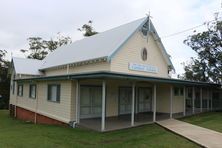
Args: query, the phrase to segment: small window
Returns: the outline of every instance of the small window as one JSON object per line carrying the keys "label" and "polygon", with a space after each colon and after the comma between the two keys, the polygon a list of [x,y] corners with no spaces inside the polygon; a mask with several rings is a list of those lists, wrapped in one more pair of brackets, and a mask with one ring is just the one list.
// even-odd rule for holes
{"label": "small window", "polygon": [[49,85],[48,86],[48,100],[54,102],[60,102],[60,85],[56,84],[51,84]]}
{"label": "small window", "polygon": [[174,87],[174,96],[179,96],[179,93],[180,89],[176,87],[175,89]]}
{"label": "small window", "polygon": [[18,84],[18,88],[17,95],[19,96],[23,96],[23,85],[22,84]]}
{"label": "small window", "polygon": [[30,84],[29,91],[29,97],[35,99],[36,97],[36,85],[32,84]]}

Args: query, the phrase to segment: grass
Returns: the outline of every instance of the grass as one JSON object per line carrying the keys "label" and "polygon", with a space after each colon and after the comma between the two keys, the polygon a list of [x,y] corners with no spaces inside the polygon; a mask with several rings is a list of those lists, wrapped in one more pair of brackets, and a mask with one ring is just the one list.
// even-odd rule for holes
{"label": "grass", "polygon": [[203,127],[214,130],[220,132],[222,132],[222,112],[210,112],[206,113],[202,113],[198,115],[182,118],[181,120],[189,123],[197,125]]}
{"label": "grass", "polygon": [[100,133],[84,129],[75,128],[77,129],[64,127],[45,125],[37,125],[30,123],[23,122],[9,117],[8,111],[4,110],[0,110],[0,147],[9,148],[13,147],[20,148],[30,148],[28,147],[37,148],[61,148],[76,147],[74,148],[83,147],[95,147],[97,148],[102,147],[106,148],[121,147],[140,147],[144,148],[149,147],[162,147],[166,148],[177,147],[183,148],[200,147],[195,144],[162,128],[157,125],[153,124],[140,127],[105,133]]}

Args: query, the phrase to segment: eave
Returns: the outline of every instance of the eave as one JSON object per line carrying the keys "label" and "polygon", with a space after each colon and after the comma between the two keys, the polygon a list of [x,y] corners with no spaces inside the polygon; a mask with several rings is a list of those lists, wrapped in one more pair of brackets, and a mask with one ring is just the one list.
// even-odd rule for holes
{"label": "eave", "polygon": [[55,66],[52,67],[42,68],[38,70],[42,71],[52,69],[63,69],[67,67],[67,65],[70,67],[81,66],[90,64],[102,62],[106,62],[108,59],[108,57],[98,57],[100,58],[91,59],[77,62],[73,63],[69,63]]}

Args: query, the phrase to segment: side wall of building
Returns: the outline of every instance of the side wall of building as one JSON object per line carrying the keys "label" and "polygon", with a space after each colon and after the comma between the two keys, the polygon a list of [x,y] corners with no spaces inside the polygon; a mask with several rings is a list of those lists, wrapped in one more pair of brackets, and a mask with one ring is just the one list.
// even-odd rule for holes
{"label": "side wall of building", "polygon": [[[22,116],[25,115],[30,115],[29,113],[25,114],[25,111],[29,111],[35,113],[39,115],[39,122],[43,120],[44,121],[51,121],[56,120],[64,123],[68,123],[74,119],[75,118],[71,116],[72,109],[70,108],[74,106],[73,101],[75,99],[72,99],[74,91],[72,90],[74,89],[72,81],[69,80],[65,81],[50,81],[32,82],[33,83],[26,82],[21,82],[17,84],[23,84],[23,95],[18,97],[17,92],[17,86],[13,95],[11,89],[10,104],[17,106],[17,112],[21,114],[20,116],[16,115],[18,118],[23,119]],[[55,102],[49,101],[47,98],[48,94],[48,84],[60,84],[61,89],[60,92],[60,102]],[[35,99],[29,97],[29,85],[32,84],[36,84],[37,89],[36,90],[36,98],[33,98]]]}
{"label": "side wall of building", "polygon": [[[21,97],[17,96],[17,103],[14,104],[19,107],[36,113],[65,123],[69,123],[71,121],[76,121],[76,81],[66,80],[68,81],[44,81],[36,83],[37,89],[37,94],[36,99],[29,98],[29,87],[30,83],[23,83],[23,96]],[[133,83],[128,81],[122,80],[106,80],[107,87],[106,102],[106,117],[117,116],[119,115],[119,87],[127,87],[131,88]],[[157,85],[157,112],[164,113],[170,113],[170,85]],[[53,102],[47,100],[47,90],[48,84],[61,84],[61,98],[59,103]],[[173,113],[183,112],[183,101],[182,97],[173,97]],[[96,85],[102,85],[102,80],[81,80],[79,85],[87,85],[91,86]],[[140,87],[147,87],[152,90],[154,86],[150,83],[140,82],[136,84],[136,90]]]}
{"label": "side wall of building", "polygon": [[[10,89],[10,97],[9,104],[11,104],[15,105],[16,103],[17,89],[17,82],[14,81],[14,79],[15,73],[13,69],[11,73]],[[14,88],[14,92],[13,90]]]}
{"label": "side wall of building", "polygon": [[33,99],[29,97],[29,83],[17,83],[23,85],[23,95],[21,96],[17,96],[17,104],[16,102],[17,106],[18,106],[20,107],[34,112],[36,109],[36,99]]}
{"label": "side wall of building", "polygon": [[[72,120],[70,119],[71,111],[71,99],[72,83],[69,79],[69,81],[50,81],[46,83],[44,82],[39,82],[37,85],[37,87],[38,91],[37,96],[38,101],[37,110],[38,113],[52,118],[63,122],[67,123]],[[60,93],[60,102],[54,102],[47,100],[47,94],[48,84],[59,84],[61,88]]]}

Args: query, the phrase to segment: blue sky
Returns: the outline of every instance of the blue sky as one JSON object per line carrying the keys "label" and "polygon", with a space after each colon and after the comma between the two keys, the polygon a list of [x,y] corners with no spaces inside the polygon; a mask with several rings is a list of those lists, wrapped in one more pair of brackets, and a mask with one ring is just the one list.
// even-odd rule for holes
{"label": "blue sky", "polygon": [[[150,11],[153,18],[152,20],[160,36],[164,36],[201,24],[206,21],[212,20],[214,17],[214,13],[221,10],[220,5],[221,0],[169,0],[165,1],[161,0],[112,0],[108,1],[102,0],[40,0],[21,0],[17,1],[13,0],[0,0],[0,49],[4,49],[8,51],[8,58],[10,58],[10,52],[15,56],[23,57],[25,56],[18,51],[27,47],[27,38],[33,36],[40,36],[48,39],[55,36],[60,31],[62,34],[71,36],[74,41],[83,38],[81,33],[76,30],[89,20],[93,20],[93,25],[96,31],[100,32],[143,17]],[[183,73],[183,67],[180,63],[189,61],[190,57],[195,56],[195,54],[190,48],[183,44],[183,40],[189,35],[193,33],[190,31],[179,35],[162,39],[164,45],[171,57],[174,65],[178,74]],[[200,31],[206,28],[203,27],[196,29]]]}

